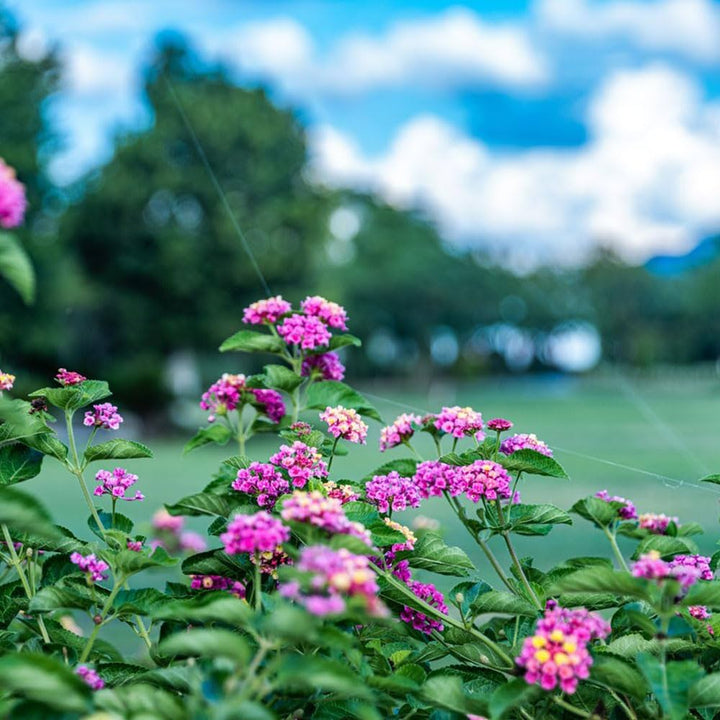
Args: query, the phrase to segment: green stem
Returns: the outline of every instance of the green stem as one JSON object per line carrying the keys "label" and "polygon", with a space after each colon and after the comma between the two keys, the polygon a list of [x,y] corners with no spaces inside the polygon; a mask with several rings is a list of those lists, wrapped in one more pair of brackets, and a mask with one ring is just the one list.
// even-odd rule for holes
{"label": "green stem", "polygon": [[[137,634],[142,638],[146,645],[149,650],[152,646],[152,642],[149,636],[148,630],[139,614],[134,614],[134,619],[137,629]],[[130,589],[129,584],[126,579],[123,583],[124,589],[128,590]]]}
{"label": "green stem", "polygon": [[[16,551],[7,525],[1,524],[2,532],[12,560],[12,564],[16,571],[28,599],[33,598],[33,593],[27,578],[21,564],[21,561]],[[38,616],[37,621],[43,640],[48,645],[51,641],[44,623],[42,617]]]}
{"label": "green stem", "polygon": [[576,716],[584,718],[591,718],[595,717],[593,713],[588,713],[576,707],[557,696],[552,696],[553,702],[567,711]]}
{"label": "green stem", "polygon": [[254,567],[255,568],[254,575],[254,583],[253,587],[254,603],[255,610],[259,612],[262,608],[261,572],[260,563],[260,559],[256,553]]}
{"label": "green stem", "polygon": [[83,476],[83,468],[80,463],[75,440],[72,421],[73,412],[66,410],[65,415],[68,439],[74,465],[70,467],[71,472],[77,477],[84,497],[92,516],[96,523],[102,535],[105,536],[105,528],[101,521],[93,502]]}
{"label": "green stem", "polygon": [[246,440],[245,429],[243,426],[241,413],[243,409],[242,407],[238,412],[238,422],[237,439],[239,447],[239,452],[241,456],[245,456],[245,446]]}
{"label": "green stem", "polygon": [[332,447],[330,457],[328,463],[327,469],[329,473],[334,459],[335,453],[336,448],[338,444],[340,438],[339,437],[335,437]]}
{"label": "green stem", "polygon": [[617,543],[615,533],[611,532],[607,526],[603,526],[603,530],[609,541],[613,550],[615,556],[621,568],[627,572],[629,572],[629,569],[621,552]]}
{"label": "green stem", "polygon": [[439,439],[435,436],[433,434],[433,438],[435,445],[438,457],[439,459],[442,455],[441,445]]}
{"label": "green stem", "polygon": [[85,662],[88,658],[101,627],[104,623],[107,615],[113,603],[125,580],[123,579],[118,582],[116,582],[100,613],[100,622],[96,623],[80,656],[78,660],[78,664]]}
{"label": "green stem", "polygon": [[423,461],[423,458],[411,444],[406,438],[404,441],[403,439],[403,444],[408,447],[409,450],[414,454],[417,459],[421,462]]}

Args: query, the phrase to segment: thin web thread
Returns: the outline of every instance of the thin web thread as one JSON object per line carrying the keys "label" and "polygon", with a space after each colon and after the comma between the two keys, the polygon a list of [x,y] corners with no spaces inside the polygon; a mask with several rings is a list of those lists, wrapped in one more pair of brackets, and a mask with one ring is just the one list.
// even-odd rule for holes
{"label": "thin web thread", "polygon": [[[175,88],[167,74],[163,75],[171,96],[202,163],[234,228],[267,296],[271,297],[272,293],[238,221],[228,201],[225,193],[209,161],[202,145],[183,107]],[[708,468],[692,454],[689,449],[674,432],[637,393],[624,376],[619,376],[626,394],[645,417],[649,421],[662,431],[666,438],[678,448],[688,460],[704,474],[708,474]],[[558,451],[610,466],[659,479],[669,487],[689,487],[720,495],[720,490],[674,478],[650,471],[555,446]],[[393,400],[383,396],[365,392],[366,396],[398,408],[428,414],[428,410]]]}
{"label": "thin web thread", "polygon": [[229,203],[226,195],[209,161],[202,145],[183,107],[175,88],[167,74],[163,73],[166,84],[180,116],[192,141],[198,155],[207,173],[236,232],[256,274],[265,292],[268,297],[272,295],[270,288],[262,272],[243,231]]}

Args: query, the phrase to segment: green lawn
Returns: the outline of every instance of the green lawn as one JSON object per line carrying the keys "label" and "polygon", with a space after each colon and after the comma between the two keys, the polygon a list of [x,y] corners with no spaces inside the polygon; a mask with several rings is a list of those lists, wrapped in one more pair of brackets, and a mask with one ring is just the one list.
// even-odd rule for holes
{"label": "green lawn", "polygon": [[[720,412],[720,382],[709,379],[641,382],[631,388],[614,378],[576,379],[563,378],[539,380],[489,380],[464,386],[436,385],[431,392],[366,385],[367,392],[419,410],[434,410],[445,404],[471,404],[487,418],[499,415],[514,420],[518,432],[534,432],[554,448],[556,457],[565,467],[571,480],[528,478],[520,485],[524,502],[550,502],[567,509],[575,500],[603,488],[634,500],[640,512],[655,511],[679,516],[681,522],[693,520],[702,523],[709,534],[699,540],[703,551],[712,553],[717,535],[719,485],[694,486],[704,473],[720,471],[720,446],[717,435]],[[202,448],[183,458],[181,442],[151,441],[156,459],[125,463],[141,476],[139,485],[148,499],[143,503],[129,503],[121,509],[142,524],[163,503],[200,490],[223,458],[236,452],[235,448]],[[50,460],[41,475],[23,486],[42,497],[58,522],[82,533],[87,513],[77,483]],[[520,551],[535,555],[540,566],[571,556],[605,553],[603,536],[580,518],[573,527],[557,527],[547,538],[518,541]],[[368,447],[352,448],[349,456],[338,458],[333,469],[336,478],[360,478],[388,459],[403,456],[399,448],[380,456],[375,452],[380,428],[373,424]],[[420,513],[441,520],[448,541],[470,550],[482,573],[488,569],[479,552],[474,552],[442,501],[424,503]],[[265,459],[278,443],[264,437],[248,447],[254,459]],[[391,420],[403,409],[375,397],[371,398],[386,419]],[[430,458],[432,447],[425,436],[416,444],[421,454]],[[410,523],[414,513],[400,513],[397,519]],[[192,527],[204,527],[204,523],[193,520]]]}

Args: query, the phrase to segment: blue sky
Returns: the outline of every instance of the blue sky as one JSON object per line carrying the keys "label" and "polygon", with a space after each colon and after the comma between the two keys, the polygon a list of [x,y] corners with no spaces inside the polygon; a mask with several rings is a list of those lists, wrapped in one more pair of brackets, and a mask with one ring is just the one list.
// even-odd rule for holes
{"label": "blue sky", "polygon": [[239,83],[267,83],[278,102],[299,107],[308,126],[314,179],[327,185],[349,185],[372,191],[400,207],[419,207],[436,223],[449,243],[484,247],[518,268],[545,260],[579,262],[598,243],[612,246],[636,263],[655,253],[683,253],[720,226],[720,0],[518,0],[453,3],[442,0],[256,0],[63,0],[10,1],[25,29],[23,48],[29,55],[41,53],[48,43],[59,42],[67,65],[67,89],[52,107],[68,145],[53,167],[57,180],[69,182],[110,156],[114,128],[139,126],[148,121],[137,88],[137,72],[156,32],[172,28],[186,33],[207,58],[222,59],[234,68]]}

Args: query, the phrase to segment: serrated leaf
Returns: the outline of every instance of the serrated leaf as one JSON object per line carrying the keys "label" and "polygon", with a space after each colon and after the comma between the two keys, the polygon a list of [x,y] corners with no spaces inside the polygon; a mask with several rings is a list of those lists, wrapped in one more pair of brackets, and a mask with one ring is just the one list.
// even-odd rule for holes
{"label": "serrated leaf", "polygon": [[367,698],[371,696],[371,691],[347,665],[339,662],[310,655],[299,655],[294,654],[284,656],[279,664],[276,681],[282,688],[309,690],[313,692],[320,690],[344,696],[359,698]]}
{"label": "serrated leaf", "polygon": [[541,692],[537,686],[528,684],[523,678],[516,678],[495,690],[489,700],[489,707],[490,713],[493,719],[504,717],[510,710],[520,705],[529,704],[532,699],[538,696]]}
{"label": "serrated leaf", "polygon": [[385,463],[364,477],[363,482],[371,481],[375,475],[386,475],[392,472],[397,472],[400,476],[410,478],[415,475],[417,468],[417,460],[410,458],[401,458]]}
{"label": "serrated leaf", "polygon": [[238,634],[228,630],[218,629],[189,629],[172,635],[159,644],[159,652],[166,656],[189,657],[224,657],[232,659],[242,665],[246,663],[250,656],[250,650],[246,641]]}
{"label": "serrated leaf", "polygon": [[12,485],[35,477],[40,473],[43,459],[43,454],[23,444],[17,443],[0,447],[0,485]]}
{"label": "serrated leaf", "polygon": [[686,661],[664,662],[649,654],[640,654],[636,661],[641,671],[647,680],[661,708],[670,720],[682,720],[686,718],[689,707],[689,698],[690,688],[704,675],[704,671],[693,661]]}
{"label": "serrated leaf", "polygon": [[183,450],[184,455],[199,447],[210,444],[226,445],[233,435],[227,426],[220,424],[210,424],[212,425],[200,428],[192,439],[187,442]]}
{"label": "serrated leaf", "polygon": [[556,506],[549,504],[532,505],[519,504],[509,506],[506,512],[508,525],[511,532],[521,535],[545,535],[557,524],[572,524],[572,520],[566,512]]}
{"label": "serrated leaf", "polygon": [[698,549],[697,545],[690,539],[682,537],[673,537],[665,535],[649,535],[640,542],[633,554],[633,559],[637,559],[643,554],[653,551],[657,551],[662,558],[666,559],[678,554],[692,554],[697,553]]}
{"label": "serrated leaf", "polygon": [[[30,602],[29,608],[31,612],[43,613],[61,609],[77,609],[88,610],[94,603],[95,599],[90,589],[82,579],[67,577],[50,586],[44,587],[35,594]],[[108,592],[96,585],[95,592],[101,597]]]}
{"label": "serrated leaf", "polygon": [[487,702],[471,697],[465,692],[461,678],[457,675],[443,674],[437,674],[429,677],[422,686],[421,697],[427,702],[436,707],[441,707],[462,714],[475,714],[487,712]]}
{"label": "serrated leaf", "polygon": [[690,688],[688,697],[690,707],[720,707],[720,672],[715,672],[707,675],[701,678]]}
{"label": "serrated leaf", "polygon": [[516,451],[508,456],[501,455],[496,459],[503,467],[512,472],[522,472],[529,474],[566,479],[569,478],[563,467],[553,458],[545,455],[535,450],[527,448]]}
{"label": "serrated leaf", "polygon": [[222,343],[219,349],[222,352],[232,351],[253,352],[279,353],[283,351],[286,346],[283,340],[279,337],[250,330],[240,330]]}
{"label": "serrated leaf", "polygon": [[29,256],[14,235],[0,231],[0,274],[18,293],[27,306],[34,302],[36,282],[34,270]]}
{"label": "serrated leaf", "polygon": [[598,654],[591,669],[591,678],[612,688],[639,700],[643,700],[649,689],[646,681],[642,674],[636,669],[632,663],[608,655]]}
{"label": "serrated leaf", "polygon": [[[417,541],[412,552],[406,553],[412,567],[431,571],[442,575],[467,576],[474,566],[464,551],[458,547],[448,546],[439,534],[432,532],[425,532]],[[397,557],[406,557],[405,553],[399,553]]]}
{"label": "serrated leaf", "polygon": [[272,364],[264,366],[264,382],[267,387],[283,391],[290,393],[303,382],[303,378],[285,366]]}
{"label": "serrated leaf", "polygon": [[323,410],[329,406],[333,407],[338,406],[355,409],[359,414],[382,422],[382,418],[376,409],[361,395],[349,386],[339,381],[330,380],[312,384],[308,389],[306,400],[307,408]]}
{"label": "serrated leaf", "polygon": [[619,595],[632,597],[644,600],[650,600],[644,582],[624,571],[617,571],[601,566],[595,566],[572,573],[556,580],[548,591],[552,594],[563,593],[615,593]]}
{"label": "serrated leaf", "polygon": [[478,595],[471,605],[471,609],[474,615],[489,613],[499,613],[532,617],[537,617],[538,613],[537,608],[530,602],[509,592],[491,591]]}
{"label": "serrated leaf", "polygon": [[75,385],[63,387],[45,387],[30,393],[30,397],[44,397],[52,405],[64,410],[74,411],[104,399],[112,395],[107,382],[98,380],[86,380]]}
{"label": "serrated leaf", "polygon": [[328,347],[326,351],[334,351],[344,347],[351,346],[360,347],[362,343],[361,339],[349,333],[342,334],[334,334],[331,339]]}
{"label": "serrated leaf", "polygon": [[167,511],[172,515],[197,516],[202,516],[206,515],[213,516],[227,517],[230,513],[240,502],[239,497],[237,500],[228,495],[221,495],[214,493],[204,493],[190,495],[185,497],[175,503],[170,505],[166,505]]}
{"label": "serrated leaf", "polygon": [[618,518],[618,509],[621,503],[613,503],[591,496],[575,502],[570,511],[588,520],[600,528],[608,526]]}
{"label": "serrated leaf", "polygon": [[687,594],[679,603],[685,606],[704,605],[713,609],[720,609],[720,581],[703,581],[697,583],[691,587]]}
{"label": "serrated leaf", "polygon": [[122,439],[114,439],[109,441],[89,447],[84,454],[86,462],[90,462],[99,460],[116,459],[152,458],[153,454],[151,450],[143,444],[138,442]]}
{"label": "serrated leaf", "polygon": [[229,594],[212,593],[210,594],[198,595],[187,599],[171,601],[155,610],[152,614],[153,618],[169,620],[200,622],[220,622],[242,627],[248,623],[252,616],[252,612],[246,602],[240,600]]}
{"label": "serrated leaf", "polygon": [[25,533],[31,533],[36,536],[47,538],[57,538],[60,534],[52,522],[50,515],[41,503],[31,495],[11,487],[0,487],[0,523],[8,526],[12,532]]}
{"label": "serrated leaf", "polygon": [[171,567],[177,564],[178,560],[169,556],[166,550],[161,547],[157,547],[149,555],[144,552],[138,552],[124,549],[117,552],[112,556],[107,559],[114,561],[114,565],[117,571],[128,576],[149,568],[160,567]]}
{"label": "serrated leaf", "polygon": [[120,590],[117,595],[113,603],[113,611],[119,615],[126,614],[150,615],[157,608],[168,602],[169,598],[165,594],[154,588],[141,588],[143,589]]}

